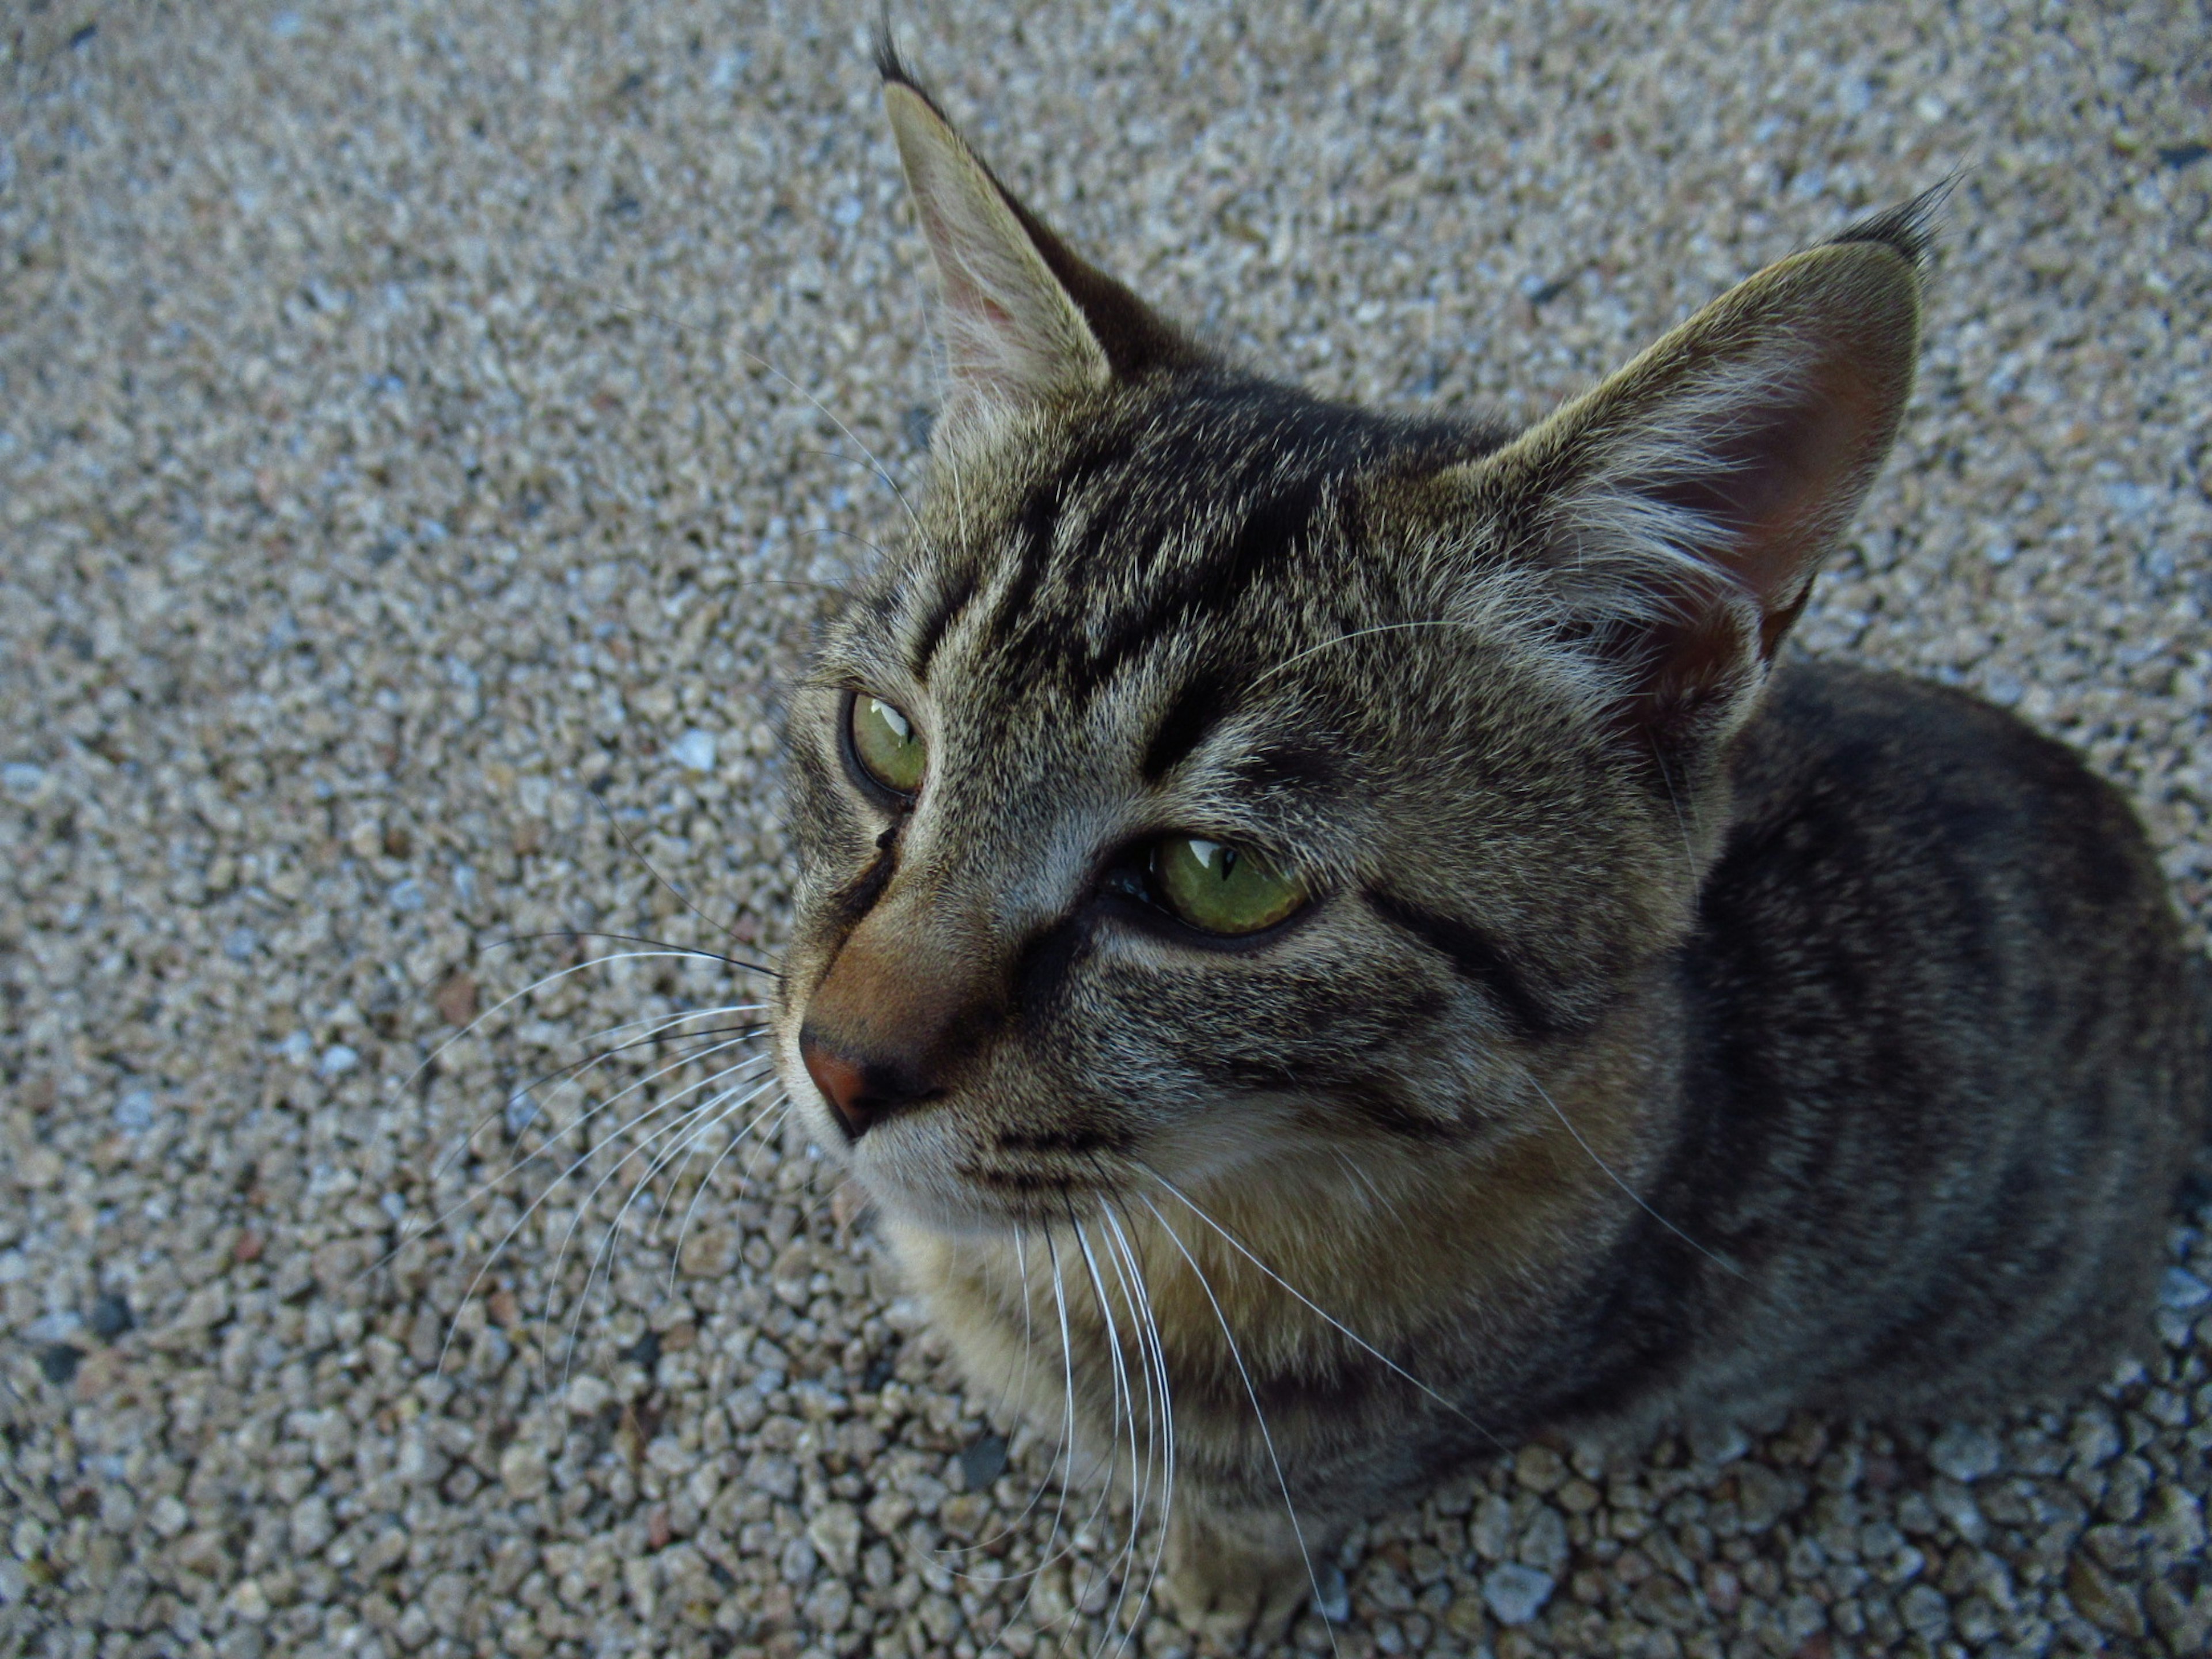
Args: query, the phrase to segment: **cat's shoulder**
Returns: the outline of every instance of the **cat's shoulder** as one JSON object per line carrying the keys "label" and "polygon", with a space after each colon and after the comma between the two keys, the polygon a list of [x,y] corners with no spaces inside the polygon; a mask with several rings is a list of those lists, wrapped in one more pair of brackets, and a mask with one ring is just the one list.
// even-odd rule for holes
{"label": "cat's shoulder", "polygon": [[2094,775],[2074,751],[2010,712],[1963,690],[1907,675],[1808,655],[1794,655],[1778,666],[1763,708],[1741,736],[1732,765],[1738,825],[1749,828],[1765,818],[1820,808],[1860,820],[1883,817],[1925,829],[1947,825],[1963,841],[2018,830],[2026,821],[2083,814],[2107,833],[2132,833],[2135,819],[2115,788]]}
{"label": "cat's shoulder", "polygon": [[2124,794],[2072,751],[2014,714],[1955,688],[1822,659],[1797,657],[1779,667],[1762,710],[1741,736],[1733,758],[1731,828],[1700,898],[1708,942],[1752,934],[1844,939],[1877,955],[1971,949],[1975,939],[2002,934],[2087,958],[2132,951],[2147,939],[2168,940],[2173,925],[2155,854]]}

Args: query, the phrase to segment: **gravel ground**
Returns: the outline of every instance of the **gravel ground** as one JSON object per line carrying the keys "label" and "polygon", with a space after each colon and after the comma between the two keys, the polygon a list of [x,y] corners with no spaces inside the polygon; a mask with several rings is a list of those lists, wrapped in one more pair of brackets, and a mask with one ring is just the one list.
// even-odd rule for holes
{"label": "gravel ground", "polygon": [[[759,975],[605,934],[775,955],[788,895],[775,761],[777,693],[831,589],[899,520],[855,441],[910,487],[933,393],[921,328],[923,265],[851,8],[783,4],[106,5],[33,0],[0,26],[0,1651],[70,1655],[1181,1653],[1187,1640],[1116,1590],[1118,1518],[1038,1492],[1051,1446],[1000,1438],[914,1325],[854,1205],[781,1121],[742,1024]],[[1005,172],[1115,267],[1248,356],[1337,394],[1540,410],[1757,265],[1956,171],[1919,391],[1896,459],[1802,629],[1810,644],[1973,686],[2080,745],[2141,805],[2199,937],[2212,908],[2212,510],[2204,494],[2212,85],[2196,4],[1431,8],[1085,4],[908,7],[908,42]],[[2202,1654],[2212,1621],[2203,1507],[2212,1480],[2212,1207],[2176,1225],[2155,1350],[2063,1409],[1933,1431],[1801,1420],[1603,1470],[1533,1447],[1351,1541],[1352,1620],[1293,1633],[1315,1654]],[[712,1076],[735,1116],[682,1119]],[[628,1042],[580,1081],[546,1073]]]}

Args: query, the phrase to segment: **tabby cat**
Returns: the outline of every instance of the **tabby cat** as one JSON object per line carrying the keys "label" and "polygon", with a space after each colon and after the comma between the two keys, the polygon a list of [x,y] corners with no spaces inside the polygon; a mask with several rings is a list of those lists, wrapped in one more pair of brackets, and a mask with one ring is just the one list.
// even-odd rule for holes
{"label": "tabby cat", "polygon": [[941,285],[950,387],[914,532],[832,623],[789,717],[802,881],[776,1038],[798,1108],[878,1206],[885,1233],[970,1375],[1021,1398],[1045,1432],[1121,1450],[1170,1514],[1164,1589],[1186,1618],[1224,1643],[1273,1635],[1317,1588],[1343,1529],[1472,1459],[1536,1432],[1613,1436],[1794,1406],[1913,1417],[1971,1413],[2096,1376],[2143,1324],[2169,1196],[2203,1129],[2205,1030],[2161,875],[2126,804],[2058,745],[1965,695],[1779,650],[1893,440],[1914,375],[1923,216],[1898,210],[1764,270],[1527,432],[1328,404],[1226,362],[1076,254],[989,173],[895,56],[884,53],[888,113]]}

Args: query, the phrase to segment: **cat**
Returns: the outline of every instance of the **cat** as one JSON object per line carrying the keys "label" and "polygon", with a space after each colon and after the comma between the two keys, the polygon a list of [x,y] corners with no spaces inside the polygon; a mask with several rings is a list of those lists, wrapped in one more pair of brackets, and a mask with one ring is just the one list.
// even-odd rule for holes
{"label": "cat", "polygon": [[1612,1438],[1796,1407],[1912,1419],[1975,1413],[2094,1378],[2145,1325],[2169,1196],[2204,1134],[2206,1027],[2179,927],[2147,841],[2119,793],[2014,718],[1953,690],[1785,652],[1784,638],[1893,441],[1914,376],[1926,203],[1889,212],[1760,271],[1527,432],[1328,404],[1231,364],[1081,258],[995,179],[888,46],[879,55],[889,119],[939,281],[949,388],[914,530],[829,626],[787,718],[800,886],[775,1024],[778,1062],[810,1130],[875,1201],[883,1231],[969,1376],[1017,1398],[1048,1436],[1112,1448],[1168,1518],[1162,1591],[1188,1623],[1224,1645],[1273,1639],[1312,1595],[1346,1528],[1532,1434]]}

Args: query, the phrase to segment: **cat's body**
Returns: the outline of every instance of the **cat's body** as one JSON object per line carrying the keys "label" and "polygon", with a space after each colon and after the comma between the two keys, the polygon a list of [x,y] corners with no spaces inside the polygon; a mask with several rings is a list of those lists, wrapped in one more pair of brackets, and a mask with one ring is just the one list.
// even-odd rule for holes
{"label": "cat's body", "polygon": [[1542,1430],[1604,1434],[1798,1404],[1925,1416],[2065,1387],[2103,1364],[2142,1319],[2166,1197],[2203,1131],[2204,1034],[2160,877],[2125,805],[2056,744],[1954,693],[1773,654],[1890,437],[1910,381],[1918,246],[1909,220],[1886,220],[1766,271],[1529,434],[1389,420],[1322,404],[1218,364],[1069,252],[1000,189],[893,64],[893,121],[945,284],[955,386],[918,535],[839,623],[793,716],[805,885],[779,1030],[793,1090],[881,1204],[891,1239],[970,1371],[1057,1424],[1072,1383],[1082,1445],[1158,1463],[1160,1400],[1173,1399],[1175,1599],[1224,1638],[1287,1615],[1338,1531],[1485,1450]]}

